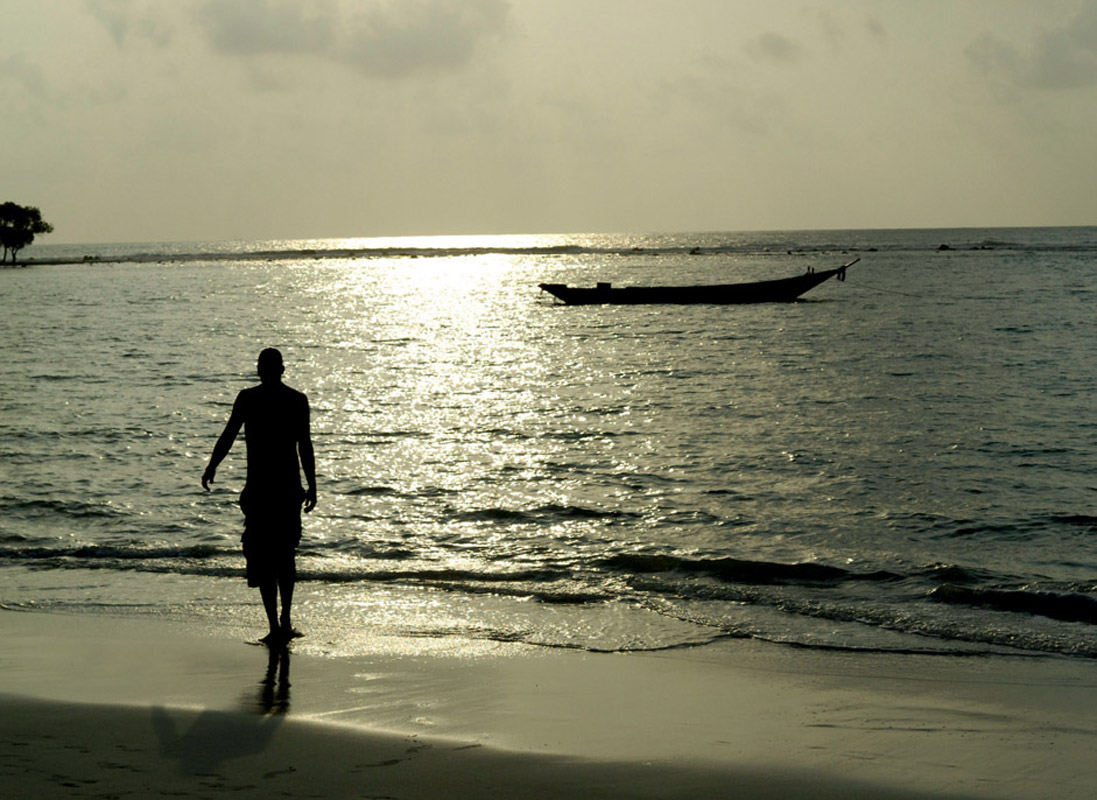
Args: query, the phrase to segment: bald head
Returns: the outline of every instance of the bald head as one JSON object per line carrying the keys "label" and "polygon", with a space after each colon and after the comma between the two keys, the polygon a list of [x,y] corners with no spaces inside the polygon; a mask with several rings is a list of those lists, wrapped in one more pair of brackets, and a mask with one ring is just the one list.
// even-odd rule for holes
{"label": "bald head", "polygon": [[279,380],[284,372],[284,365],[282,355],[277,349],[271,348],[267,348],[260,353],[258,359],[257,369],[260,379],[265,382]]}

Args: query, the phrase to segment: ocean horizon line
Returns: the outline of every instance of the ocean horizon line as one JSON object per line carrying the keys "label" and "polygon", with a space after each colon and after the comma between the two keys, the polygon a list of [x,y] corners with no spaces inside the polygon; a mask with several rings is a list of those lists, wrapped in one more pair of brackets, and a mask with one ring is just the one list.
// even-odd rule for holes
{"label": "ocean horizon line", "polygon": [[[1042,249],[1097,250],[1097,226],[1038,226],[1034,227],[996,227],[782,230],[644,233],[473,234],[401,236],[73,243],[42,243],[29,247],[21,261],[24,265],[59,265],[89,263],[129,263],[242,260],[407,258],[494,255],[578,256],[583,255],[786,255],[808,253],[940,250]],[[1078,232],[1092,229],[1093,236],[1078,238]]]}
{"label": "ocean horizon line", "polygon": [[158,244],[178,245],[185,244],[231,244],[245,242],[280,241],[312,242],[435,239],[482,239],[495,238],[643,236],[737,234],[766,234],[864,232],[880,233],[897,232],[1000,230],[1055,230],[1097,228],[1097,223],[1092,224],[972,225],[928,226],[922,225],[903,226],[750,228],[658,230],[641,231],[615,230],[540,231],[477,233],[418,233],[314,236],[307,235],[286,237],[265,236],[218,238],[198,237],[153,239],[106,239],[98,241],[62,240],[43,242],[30,246],[28,250],[45,247],[98,247],[123,245],[128,246]]}

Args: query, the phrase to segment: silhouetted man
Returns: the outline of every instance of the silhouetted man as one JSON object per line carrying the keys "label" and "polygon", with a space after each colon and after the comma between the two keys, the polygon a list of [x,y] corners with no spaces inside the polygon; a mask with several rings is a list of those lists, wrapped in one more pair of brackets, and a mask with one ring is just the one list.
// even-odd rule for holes
{"label": "silhouetted man", "polygon": [[[257,369],[262,384],[241,391],[236,398],[230,418],[216,444],[201,482],[206,490],[214,480],[217,467],[228,453],[240,429],[244,427],[247,452],[247,479],[239,502],[245,517],[245,530],[242,538],[249,587],[259,587],[271,632],[261,641],[277,646],[301,634],[292,627],[291,608],[296,573],[295,552],[301,537],[301,508],[310,513],[317,503],[314,452],[310,436],[309,404],[306,395],[283,384],[281,379],[284,369],[281,353],[270,347],[259,354]],[[307,491],[302,489],[300,475],[303,469],[307,483]],[[278,593],[281,597],[281,615],[278,611]]]}

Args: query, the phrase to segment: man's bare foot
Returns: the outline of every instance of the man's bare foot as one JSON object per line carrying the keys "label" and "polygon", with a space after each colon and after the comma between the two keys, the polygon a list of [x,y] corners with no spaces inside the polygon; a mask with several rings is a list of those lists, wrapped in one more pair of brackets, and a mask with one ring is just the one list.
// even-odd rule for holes
{"label": "man's bare foot", "polygon": [[280,629],[280,634],[283,638],[285,642],[296,638],[300,638],[304,636],[302,632],[294,628],[290,625],[285,625]]}
{"label": "man's bare foot", "polygon": [[285,635],[283,631],[280,630],[276,631],[272,631],[258,641],[261,643],[271,647],[279,647],[284,646],[288,638]]}

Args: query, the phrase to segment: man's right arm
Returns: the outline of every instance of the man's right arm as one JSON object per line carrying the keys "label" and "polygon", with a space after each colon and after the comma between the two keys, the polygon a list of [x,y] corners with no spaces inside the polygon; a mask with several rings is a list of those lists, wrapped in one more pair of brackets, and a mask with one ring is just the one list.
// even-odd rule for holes
{"label": "man's right arm", "polygon": [[241,393],[234,403],[232,412],[224,430],[216,442],[212,455],[202,477],[202,484],[204,489],[209,490],[209,484],[214,481],[217,467],[228,454],[243,424],[243,393]]}

